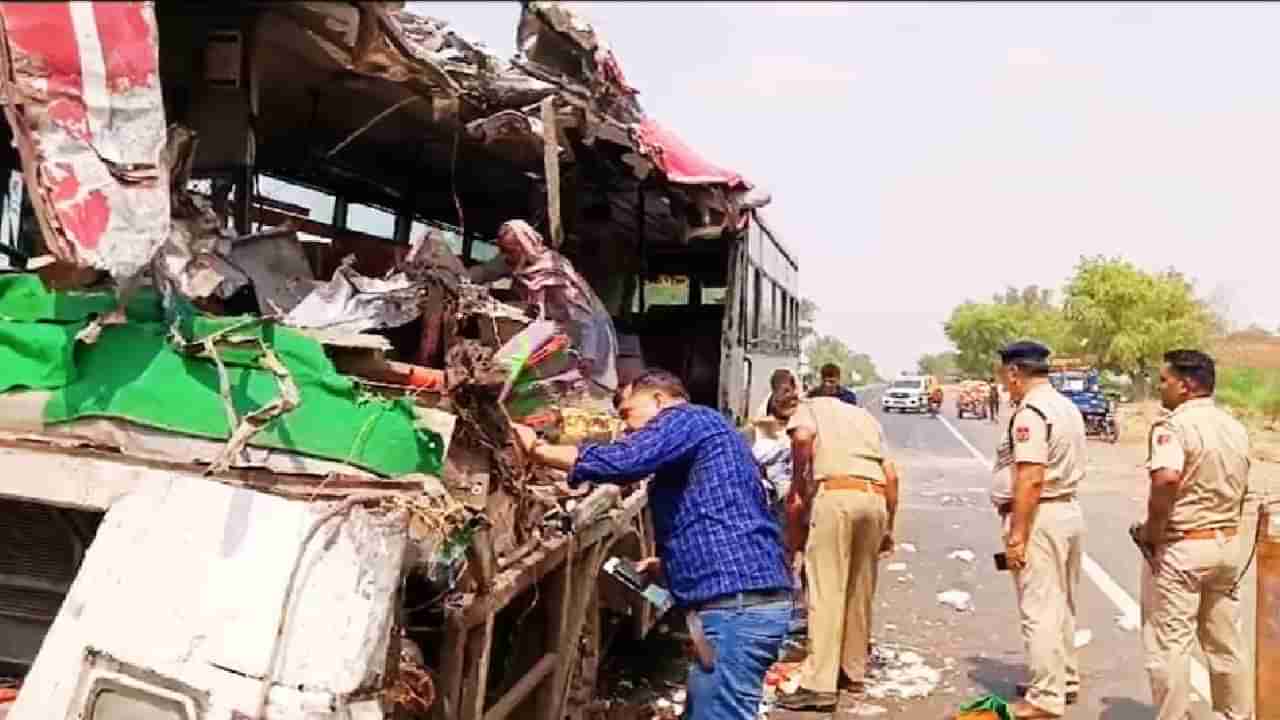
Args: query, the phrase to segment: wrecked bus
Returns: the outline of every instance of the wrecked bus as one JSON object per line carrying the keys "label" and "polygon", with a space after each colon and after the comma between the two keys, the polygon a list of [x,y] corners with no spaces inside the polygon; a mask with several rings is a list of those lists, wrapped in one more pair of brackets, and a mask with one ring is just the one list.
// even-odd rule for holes
{"label": "wrecked bus", "polygon": [[609,47],[589,26],[555,3],[526,3],[519,13],[519,54],[510,62],[400,3],[0,3],[5,191],[0,232],[0,675],[22,682],[7,718],[581,718],[590,711],[600,657],[615,633],[644,634],[654,622],[652,609],[598,572],[611,555],[637,559],[654,553],[644,487],[571,491],[556,474],[530,469],[506,439],[512,416],[573,441],[617,435],[608,408],[576,391],[565,349],[505,287],[473,283],[471,269],[496,262],[495,228],[510,218],[526,218],[580,270],[612,315],[620,340],[619,375],[651,363],[683,374],[695,399],[741,419],[761,400],[774,366],[795,366],[799,341],[795,262],[760,217],[767,199],[741,177],[705,161],[643,111]]}

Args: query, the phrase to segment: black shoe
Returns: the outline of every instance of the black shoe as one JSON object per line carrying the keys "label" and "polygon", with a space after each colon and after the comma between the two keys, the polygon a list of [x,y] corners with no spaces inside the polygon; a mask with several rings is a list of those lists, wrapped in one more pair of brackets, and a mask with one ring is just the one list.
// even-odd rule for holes
{"label": "black shoe", "polygon": [[801,687],[794,693],[780,696],[777,700],[776,705],[781,708],[793,711],[823,711],[834,710],[838,703],[838,697],[836,693],[815,692]]}
{"label": "black shoe", "polygon": [[[1078,700],[1078,691],[1066,691],[1065,696],[1065,703],[1068,705],[1075,705]],[[1016,685],[1016,692],[1019,697],[1025,697],[1030,685],[1024,683],[1020,683]]]}

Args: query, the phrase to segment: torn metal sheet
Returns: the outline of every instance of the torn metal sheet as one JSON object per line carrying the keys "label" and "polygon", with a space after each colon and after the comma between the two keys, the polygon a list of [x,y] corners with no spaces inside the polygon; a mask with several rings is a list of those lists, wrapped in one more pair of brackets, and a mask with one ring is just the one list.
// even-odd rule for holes
{"label": "torn metal sheet", "polygon": [[208,199],[191,194],[186,188],[198,138],[192,130],[175,124],[168,129],[163,157],[169,182],[172,220],[169,233],[153,258],[151,269],[157,288],[169,303],[175,294],[194,300],[208,297],[216,293],[225,299],[249,282],[249,276],[227,260],[232,250],[234,236],[219,219]]}
{"label": "torn metal sheet", "polygon": [[553,79],[563,87],[589,97],[595,110],[625,123],[639,122],[644,115],[635,98],[637,91],[627,83],[615,54],[589,23],[560,3],[539,1],[524,3],[517,32],[518,64],[530,73],[548,80]]}
{"label": "torn metal sheet", "polygon": [[316,288],[285,316],[283,323],[291,327],[311,329],[324,329],[332,332],[357,333],[372,329],[397,327],[412,321],[420,315],[423,290],[403,273],[398,273],[386,279],[369,278],[360,274],[345,261],[329,282]]}
{"label": "torn metal sheet", "polygon": [[233,265],[247,275],[254,289],[260,313],[276,315],[287,313],[315,289],[316,281],[302,246],[292,231],[280,236],[264,236],[235,242],[231,247],[230,260]]}
{"label": "torn metal sheet", "polygon": [[4,109],[21,157],[36,214],[50,251],[67,262],[108,271],[115,278],[133,277],[145,267],[170,232],[169,188],[161,157],[167,137],[158,66],[158,36],[151,2],[104,2],[2,2],[0,8],[4,34],[3,75],[9,100]]}
{"label": "torn metal sheet", "polygon": [[384,3],[375,2],[355,4],[320,2],[296,2],[273,5],[264,20],[264,29],[279,30],[278,21],[285,17],[302,28],[313,41],[338,64],[353,72],[406,84],[426,97],[437,95],[455,97],[463,93],[463,89],[439,62],[445,59],[424,49],[421,43],[410,45],[396,16],[403,14]]}

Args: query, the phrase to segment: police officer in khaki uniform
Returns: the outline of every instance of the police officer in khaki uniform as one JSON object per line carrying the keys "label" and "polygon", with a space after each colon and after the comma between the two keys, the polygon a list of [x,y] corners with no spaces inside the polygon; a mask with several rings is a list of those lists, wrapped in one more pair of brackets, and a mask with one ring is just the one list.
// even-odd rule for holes
{"label": "police officer in khaki uniform", "polygon": [[1142,599],[1143,631],[1146,663],[1159,720],[1185,720],[1189,715],[1189,657],[1197,638],[1209,666],[1213,711],[1228,720],[1243,720],[1252,714],[1245,643],[1238,628],[1240,609],[1236,591],[1242,568],[1239,531],[1250,466],[1248,432],[1239,422],[1213,404],[1216,371],[1213,358],[1196,350],[1177,350],[1166,354],[1160,374],[1162,403],[1170,413],[1152,425],[1148,467],[1151,486],[1146,523],[1134,529],[1148,556]]}
{"label": "police officer in khaki uniform", "polygon": [[1086,439],[1083,418],[1073,403],[1058,392],[1048,380],[1050,350],[1037,342],[1012,342],[1001,351],[1001,378],[1010,393],[1012,416],[997,454],[992,499],[1001,517],[1007,560],[1017,593],[1023,639],[1027,649],[1031,683],[1021,688],[1026,698],[1010,706],[1016,718],[1055,718],[1064,714],[1066,705],[1075,701],[1080,681],[1075,643],[1076,600],[1083,549],[1084,521],[1075,496],[1086,467]]}
{"label": "police officer in khaki uniform", "polygon": [[803,665],[799,691],[779,698],[778,705],[787,710],[830,710],[836,707],[841,673],[854,690],[860,689],[867,668],[874,596],[876,589],[879,557],[889,554],[894,546],[893,531],[898,503],[898,476],[893,462],[887,457],[883,428],[866,410],[843,401],[835,392],[824,388],[800,406],[787,424],[793,447],[793,480],[788,502],[788,549],[792,555],[803,546],[805,575],[808,584],[810,652]]}

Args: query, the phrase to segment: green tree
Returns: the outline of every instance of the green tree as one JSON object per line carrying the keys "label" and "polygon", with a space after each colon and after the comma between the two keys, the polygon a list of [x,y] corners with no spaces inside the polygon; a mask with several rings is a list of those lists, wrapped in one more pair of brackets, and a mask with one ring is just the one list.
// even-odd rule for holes
{"label": "green tree", "polygon": [[942,352],[922,355],[917,362],[917,369],[920,374],[933,375],[939,377],[944,377],[955,374],[959,371],[958,356],[955,351]]}
{"label": "green tree", "polygon": [[954,309],[950,317],[944,324],[944,332],[956,349],[956,364],[963,373],[984,377],[992,374],[999,350],[1008,343],[1018,340],[1036,340],[1046,345],[1059,355],[1073,355],[1080,351],[1080,341],[1074,336],[1069,323],[1058,307],[1040,302],[1049,298],[1037,289],[1033,302],[1024,302],[1021,291],[1013,290],[1009,298],[1012,302],[981,303],[967,302]]}
{"label": "green tree", "polygon": [[841,340],[833,336],[827,335],[815,338],[809,345],[806,351],[806,355],[810,371],[816,376],[822,366],[829,363],[834,364],[841,369],[845,383],[854,384],[855,374],[862,383],[876,383],[882,380],[874,363],[868,355],[854,352]]}
{"label": "green tree", "polygon": [[1163,353],[1175,348],[1202,346],[1215,326],[1215,317],[1206,304],[1195,296],[1193,285],[1182,275],[1173,269],[1158,273],[1146,272],[1126,261],[1101,257],[1082,258],[1066,288],[1064,307],[1065,315],[1093,361],[1102,367],[1129,374],[1135,379],[1135,389],[1140,398],[1145,396],[1150,373],[1157,367]]}

